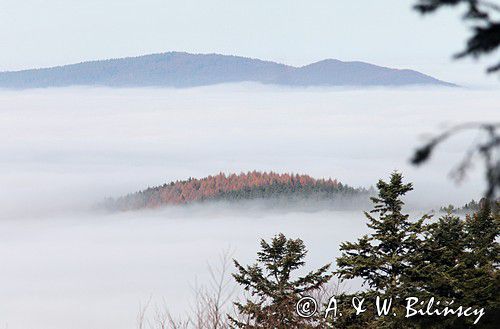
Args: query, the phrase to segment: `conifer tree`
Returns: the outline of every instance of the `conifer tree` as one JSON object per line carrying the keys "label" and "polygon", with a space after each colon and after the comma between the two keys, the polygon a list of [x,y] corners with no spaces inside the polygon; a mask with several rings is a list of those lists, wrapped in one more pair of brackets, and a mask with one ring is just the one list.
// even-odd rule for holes
{"label": "conifer tree", "polygon": [[485,266],[498,266],[500,261],[500,254],[499,245],[496,240],[500,233],[499,218],[498,210],[494,214],[491,209],[491,202],[486,199],[482,199],[479,206],[479,210],[471,216],[466,216],[465,227],[467,234],[467,247],[470,248],[470,261],[477,265],[478,267]]}
{"label": "conifer tree", "polygon": [[416,253],[412,261],[414,266],[409,279],[416,282],[419,282],[418,286],[424,291],[428,292],[433,296],[446,298],[450,300],[463,297],[459,287],[461,283],[461,276],[465,268],[463,261],[466,255],[465,248],[466,245],[465,240],[464,223],[459,217],[448,213],[437,220],[437,221],[426,226],[424,231],[425,239],[421,245],[420,252]]}
{"label": "conifer tree", "polygon": [[[492,214],[489,202],[484,198],[480,203],[478,211],[472,215],[467,215],[464,220],[450,213],[440,218],[437,222],[426,225],[424,229],[425,239],[421,245],[420,252],[415,254],[412,260],[413,265],[405,281],[415,288],[416,295],[423,299],[434,297],[436,301],[447,302],[454,301],[455,304],[476,309],[485,308],[485,315],[476,326],[483,328],[497,328],[500,314],[500,301],[499,246],[497,239],[499,234],[498,214]],[[465,317],[426,316],[413,319],[422,328],[469,328],[473,326],[474,319]]]}
{"label": "conifer tree", "polygon": [[[442,303],[454,301],[459,302],[463,301],[465,292],[463,286],[466,267],[464,260],[466,256],[466,235],[464,229],[464,222],[459,217],[451,214],[451,210],[436,221],[423,227],[422,232],[425,238],[421,243],[419,251],[410,256],[411,266],[404,280],[405,284],[413,288],[411,295],[417,297],[421,300],[428,300],[433,297]],[[418,328],[463,328],[465,324],[464,318],[436,316],[427,316],[413,316],[412,321]]]}
{"label": "conifer tree", "polygon": [[[362,278],[364,283],[369,289],[363,293],[366,297],[380,296],[393,299],[393,309],[397,309],[402,307],[403,300],[413,288],[404,281],[411,268],[411,256],[419,250],[421,243],[420,235],[424,220],[429,216],[424,216],[416,221],[411,221],[408,214],[403,214],[402,209],[404,203],[401,198],[413,188],[411,183],[405,184],[400,173],[395,172],[391,175],[389,183],[381,180],[377,183],[378,196],[370,198],[374,205],[374,210],[365,213],[371,233],[362,237],[356,242],[345,242],[341,244],[340,249],[343,253],[337,260],[338,269],[337,274],[343,279]],[[398,318],[386,317],[374,318],[372,312],[367,312],[362,316],[355,318],[343,317],[344,324],[339,327],[354,327],[362,325],[370,327],[383,328],[410,328],[410,326],[401,324],[404,312],[398,311]],[[349,320],[354,322],[349,324]]]}
{"label": "conifer tree", "polygon": [[464,292],[463,304],[479,307],[485,307],[487,314],[484,320],[482,320],[484,327],[493,328],[497,325],[500,320],[500,247],[498,240],[500,233],[500,217],[498,211],[492,214],[490,201],[485,199],[481,202],[479,211],[471,216],[466,216],[465,225],[466,236],[465,240],[467,251],[465,259],[466,268],[464,273],[463,286]]}
{"label": "conifer tree", "polygon": [[331,276],[328,272],[330,263],[301,277],[294,278],[293,272],[302,268],[305,264],[304,259],[307,253],[306,247],[301,239],[287,239],[282,233],[273,238],[270,243],[261,239],[261,249],[258,253],[257,262],[253,265],[244,267],[234,260],[237,272],[233,275],[238,284],[242,285],[250,295],[244,304],[236,302],[235,304],[239,317],[229,317],[234,328],[265,328],[288,329],[311,328],[325,328],[320,324],[321,318],[318,311],[317,316],[309,318],[300,318],[296,311],[296,304],[302,296],[309,294],[328,282]]}

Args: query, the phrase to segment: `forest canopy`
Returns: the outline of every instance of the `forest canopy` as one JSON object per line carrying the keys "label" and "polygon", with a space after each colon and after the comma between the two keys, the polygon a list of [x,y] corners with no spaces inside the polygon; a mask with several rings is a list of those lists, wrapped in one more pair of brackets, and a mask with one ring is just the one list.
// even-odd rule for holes
{"label": "forest canopy", "polygon": [[153,187],[115,199],[110,199],[105,202],[105,207],[112,210],[130,210],[146,208],[155,208],[168,205],[180,205],[211,200],[232,202],[245,200],[284,199],[288,200],[331,201],[342,199],[351,199],[359,197],[367,198],[369,191],[363,188],[355,188],[345,185],[334,179],[315,179],[308,175],[254,171],[245,173],[227,175],[223,173],[199,179],[191,178],[185,180],[166,183],[160,186]]}

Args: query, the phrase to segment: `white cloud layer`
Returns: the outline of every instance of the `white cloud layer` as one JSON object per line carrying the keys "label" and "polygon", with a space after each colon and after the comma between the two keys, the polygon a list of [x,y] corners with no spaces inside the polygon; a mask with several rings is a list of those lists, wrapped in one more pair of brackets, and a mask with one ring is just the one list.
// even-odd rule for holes
{"label": "white cloud layer", "polygon": [[19,91],[0,91],[0,227],[0,327],[7,324],[10,329],[35,327],[39,329],[66,328],[133,328],[139,301],[147,299],[151,293],[168,301],[180,299],[180,310],[190,294],[189,285],[197,275],[203,280],[207,262],[229,246],[236,248],[235,256],[244,261],[253,259],[259,237],[269,237],[280,231],[304,238],[311,251],[311,264],[315,266],[334,260],[340,241],[353,238],[365,230],[361,212],[276,213],[230,212],[222,206],[204,210],[180,209],[110,215],[96,214],[85,209],[107,196],[116,196],[173,180],[204,176],[222,171],[233,172],[252,170],[307,173],[315,177],[332,177],[354,186],[371,186],[395,169],[401,170],[415,185],[415,190],[408,199],[413,208],[428,209],[448,203],[462,203],[479,196],[484,188],[480,169],[475,171],[460,188],[445,177],[473,136],[459,137],[442,146],[430,164],[420,168],[410,167],[408,159],[424,134],[437,132],[443,126],[461,122],[498,120],[499,92],[459,89],[379,89],[359,90],[337,89],[283,89],[244,84],[191,89],[123,89],[75,88]]}

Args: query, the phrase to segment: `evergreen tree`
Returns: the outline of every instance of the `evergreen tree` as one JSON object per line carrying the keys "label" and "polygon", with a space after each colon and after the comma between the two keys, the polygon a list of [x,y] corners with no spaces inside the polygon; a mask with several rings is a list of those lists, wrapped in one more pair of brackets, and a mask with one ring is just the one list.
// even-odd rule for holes
{"label": "evergreen tree", "polygon": [[[463,287],[466,265],[464,261],[466,254],[466,235],[464,229],[464,222],[458,216],[454,216],[450,211],[436,221],[423,227],[422,232],[425,238],[421,243],[419,251],[410,256],[411,266],[404,281],[407,285],[413,287],[412,295],[422,300],[428,300],[432,297],[441,302],[463,301],[465,294]],[[425,315],[411,318],[415,325],[421,328],[462,328],[465,324],[464,318],[436,316]]]}
{"label": "evergreen tree", "polygon": [[463,297],[463,293],[458,289],[461,281],[460,277],[466,267],[463,262],[465,255],[465,241],[464,222],[458,217],[449,213],[438,219],[437,222],[427,225],[424,230],[426,239],[422,244],[420,251],[413,259],[414,268],[410,280],[423,282],[419,286],[422,290],[430,292],[434,296],[438,296],[446,298],[450,300]]}
{"label": "evergreen tree", "polygon": [[296,304],[301,297],[310,293],[324,285],[332,276],[327,273],[330,263],[301,277],[293,278],[292,273],[305,265],[304,259],[307,253],[306,247],[301,239],[287,239],[282,233],[273,238],[271,242],[261,241],[261,251],[258,252],[257,263],[253,265],[245,267],[235,260],[237,272],[233,275],[238,284],[242,285],[252,296],[243,303],[235,303],[239,316],[235,318],[230,316],[230,320],[234,328],[275,328],[279,329],[322,328],[319,314],[315,317],[301,319],[296,312]]}
{"label": "evergreen tree", "polygon": [[402,209],[404,202],[400,199],[413,188],[411,183],[405,184],[400,173],[392,173],[389,183],[381,180],[377,183],[378,196],[370,198],[374,204],[374,210],[365,213],[368,220],[368,226],[372,231],[369,235],[365,235],[356,242],[343,242],[340,247],[343,254],[337,259],[338,273],[341,279],[362,278],[369,289],[363,293],[367,297],[380,296],[393,299],[393,308],[398,314],[398,318],[386,317],[374,318],[372,312],[367,312],[356,318],[345,316],[340,320],[345,323],[339,327],[348,327],[367,326],[370,322],[373,327],[382,328],[409,328],[409,324],[402,324],[404,312],[400,310],[403,305],[403,300],[413,288],[403,280],[410,271],[411,261],[411,255],[419,251],[421,243],[420,235],[424,220],[429,216],[424,216],[416,221],[411,221],[408,214],[403,214]]}
{"label": "evergreen tree", "polygon": [[499,245],[496,239],[499,235],[500,231],[498,211],[494,214],[491,209],[491,203],[486,199],[482,199],[479,209],[475,214],[466,217],[465,226],[467,233],[467,246],[470,250],[470,261],[478,267],[489,266],[498,266],[500,261],[499,257],[500,255]]}
{"label": "evergreen tree", "polygon": [[499,271],[500,259],[500,246],[498,239],[500,232],[500,217],[498,211],[492,214],[490,201],[482,200],[479,211],[471,216],[466,216],[465,225],[466,236],[465,240],[467,251],[465,259],[466,268],[463,282],[465,294],[463,301],[466,305],[486,308],[487,313],[482,321],[483,327],[495,328],[498,324],[500,320],[500,275]]}
{"label": "evergreen tree", "polygon": [[[412,260],[412,269],[405,281],[410,285],[417,288],[416,295],[424,299],[432,297],[443,302],[454,301],[455,304],[476,309],[485,308],[485,315],[476,326],[482,328],[496,328],[498,324],[500,311],[500,276],[498,272],[499,258],[499,245],[497,240],[500,228],[497,214],[493,214],[488,200],[484,199],[479,206],[479,210],[473,215],[467,215],[465,220],[450,214],[445,215],[436,222],[425,226],[423,231],[426,239],[421,246],[420,252],[415,254]],[[475,319],[463,317],[424,316],[419,318],[412,318],[423,328],[471,328]]]}

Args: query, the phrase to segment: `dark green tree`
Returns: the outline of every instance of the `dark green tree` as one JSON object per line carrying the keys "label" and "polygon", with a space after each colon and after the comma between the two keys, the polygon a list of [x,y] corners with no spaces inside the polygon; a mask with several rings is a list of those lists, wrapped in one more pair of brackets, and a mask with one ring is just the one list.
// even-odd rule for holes
{"label": "dark green tree", "polygon": [[242,285],[251,295],[244,303],[235,303],[238,316],[229,318],[234,328],[276,328],[281,329],[322,328],[320,316],[308,318],[300,318],[296,312],[296,304],[301,297],[318,289],[330,280],[331,276],[328,272],[330,263],[301,277],[294,277],[292,273],[305,265],[304,259],[307,253],[306,247],[301,239],[287,239],[282,233],[273,238],[270,243],[261,239],[261,249],[258,253],[257,261],[254,265],[243,267],[238,261],[234,261],[237,271],[233,276],[238,284]]}
{"label": "dark green tree", "polygon": [[[416,288],[416,296],[425,299],[433,297],[437,300],[449,302],[453,300],[455,304],[476,309],[485,308],[485,315],[476,326],[482,328],[496,328],[499,320],[500,308],[500,285],[498,268],[499,262],[499,245],[497,240],[499,233],[498,215],[491,212],[490,204],[487,200],[483,199],[477,212],[472,215],[467,215],[465,220],[450,214],[443,216],[436,222],[426,225],[424,229],[425,239],[421,245],[420,252],[414,255],[412,261],[412,268],[405,281]],[[475,319],[464,317],[459,318],[455,317],[427,316],[419,318],[412,318],[423,328],[471,328]]]}
{"label": "dark green tree", "polygon": [[471,216],[466,217],[464,226],[466,234],[465,238],[466,254],[464,261],[466,266],[463,282],[464,295],[463,304],[479,307],[485,307],[487,313],[482,323],[483,327],[493,328],[497,327],[500,320],[500,246],[497,239],[500,235],[500,217],[498,212],[492,213],[489,201],[483,200],[480,210]]}
{"label": "dark green tree", "polygon": [[[422,229],[422,233],[425,238],[421,242],[419,251],[409,257],[411,266],[404,281],[413,288],[412,295],[422,300],[428,300],[432,297],[442,302],[459,301],[463,301],[465,294],[463,286],[466,267],[464,260],[466,256],[466,235],[464,229],[464,221],[449,212],[435,222],[425,225]],[[465,324],[464,318],[433,316],[412,317],[412,321],[419,327],[424,328],[462,328]]]}
{"label": "dark green tree", "polygon": [[426,226],[424,232],[426,237],[421,245],[420,252],[416,254],[413,260],[414,269],[412,281],[420,281],[419,287],[424,291],[430,292],[433,295],[450,299],[449,300],[462,297],[462,293],[456,288],[460,286],[460,278],[465,268],[464,260],[466,245],[465,240],[464,223],[459,217],[448,213],[437,220],[437,221]]}
{"label": "dark green tree", "polygon": [[[340,247],[342,254],[337,260],[338,269],[337,274],[343,279],[361,278],[368,289],[363,293],[365,297],[382,296],[393,299],[393,310],[403,307],[403,299],[414,288],[404,280],[411,269],[411,255],[419,252],[420,246],[422,242],[420,238],[423,223],[428,216],[424,216],[416,221],[410,220],[409,215],[402,212],[403,202],[401,198],[413,188],[411,183],[405,184],[400,173],[392,173],[389,183],[381,180],[377,183],[378,196],[370,198],[374,204],[374,210],[365,213],[371,233],[362,237],[356,242],[343,242]],[[360,326],[382,328],[409,328],[410,324],[403,324],[403,311],[398,311],[398,318],[388,317],[373,317],[374,312],[366,312],[356,318],[350,317],[343,317],[341,327],[355,327]]]}
{"label": "dark green tree", "polygon": [[480,209],[474,214],[466,217],[465,228],[468,234],[467,237],[467,246],[470,250],[470,261],[479,267],[484,266],[498,266],[500,260],[499,245],[496,239],[500,233],[500,228],[498,220],[498,211],[496,214],[492,213],[490,200],[482,199],[480,205]]}

